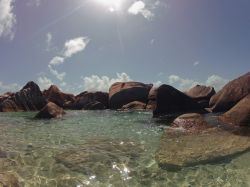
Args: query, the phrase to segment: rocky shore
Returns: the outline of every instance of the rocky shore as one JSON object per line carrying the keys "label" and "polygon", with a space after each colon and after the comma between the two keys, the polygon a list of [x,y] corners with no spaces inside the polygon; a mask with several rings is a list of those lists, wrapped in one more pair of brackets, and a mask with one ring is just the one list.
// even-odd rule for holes
{"label": "rocky shore", "polygon": [[[200,164],[229,160],[234,157],[250,150],[250,72],[242,76],[229,82],[220,90],[216,93],[214,88],[200,85],[195,86],[189,90],[182,92],[171,86],[165,84],[156,88],[151,84],[146,84],[138,82],[117,82],[111,86],[108,93],[102,92],[93,92],[85,91],[77,95],[63,93],[57,86],[53,85],[47,90],[41,91],[38,85],[33,82],[29,82],[19,91],[15,93],[6,93],[0,96],[0,112],[38,111],[35,118],[42,119],[60,118],[69,110],[104,110],[108,109],[113,110],[143,110],[152,111],[153,117],[158,118],[170,119],[171,125],[167,124],[160,141],[158,150],[155,155],[156,161],[161,168],[173,170]],[[0,174],[0,184],[6,184],[10,175],[5,174]],[[65,160],[63,153],[56,158],[66,164],[71,161]],[[216,123],[206,120],[207,115],[214,115]],[[67,157],[75,157],[74,152],[66,153]],[[80,154],[79,150],[75,150],[77,154],[84,156],[84,152]],[[5,155],[0,152],[0,157]],[[15,180],[12,185],[15,186]]]}

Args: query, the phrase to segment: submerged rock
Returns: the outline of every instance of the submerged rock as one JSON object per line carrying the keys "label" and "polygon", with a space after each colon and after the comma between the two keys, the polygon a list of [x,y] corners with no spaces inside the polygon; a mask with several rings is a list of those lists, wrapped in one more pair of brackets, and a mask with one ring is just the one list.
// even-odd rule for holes
{"label": "submerged rock", "polygon": [[8,173],[0,173],[0,186],[3,187],[19,187],[19,185],[20,187],[19,182],[17,178],[14,174]]}
{"label": "submerged rock", "polygon": [[250,128],[250,94],[247,95],[247,96],[240,101],[232,108],[229,111],[225,113],[221,116],[219,118],[222,122],[233,125],[240,126],[249,126]]}
{"label": "submerged rock", "polygon": [[231,81],[227,84],[216,94],[211,98],[209,105],[211,109],[212,112],[221,112],[226,111],[230,109],[242,99],[247,95],[250,94],[250,72],[246,74],[232,81]]}
{"label": "submerged rock", "polygon": [[182,128],[186,130],[188,131],[186,132],[196,132],[196,133],[201,131],[213,127],[207,123],[202,115],[197,113],[190,113],[188,114],[184,114],[178,117],[173,121],[171,126],[175,128]]}
{"label": "submerged rock", "polygon": [[35,118],[40,119],[45,119],[58,118],[63,117],[61,116],[65,114],[65,113],[63,109],[55,104],[51,102],[49,102],[35,117]]}
{"label": "submerged rock", "polygon": [[156,108],[153,113],[154,113],[154,116],[168,115],[172,115],[185,113],[190,112],[205,112],[205,110],[198,105],[197,102],[188,96],[176,89],[171,86],[167,85],[163,85],[158,88],[156,96],[156,104],[157,102]]}
{"label": "submerged rock", "polygon": [[52,85],[48,90],[43,91],[43,94],[45,98],[46,98],[48,102],[52,102],[59,106],[63,108],[66,103],[70,102],[74,102],[75,100],[75,98],[73,94],[67,94],[62,92],[56,85]]}
{"label": "submerged rock", "polygon": [[133,101],[135,102],[131,102],[127,104],[122,107],[122,110],[145,110],[146,108],[146,104],[138,101]]}
{"label": "submerged rock", "polygon": [[110,109],[120,109],[125,105],[129,103],[134,101],[138,101],[143,103],[147,103],[148,99],[148,96],[149,92],[153,85],[151,84],[145,84],[137,82],[117,82],[112,85],[109,90],[109,101]]}
{"label": "submerged rock", "polygon": [[125,141],[120,141],[112,139],[98,138],[88,140],[85,144],[80,146],[80,148],[76,149],[67,150],[63,152],[56,155],[55,158],[58,163],[62,164],[68,168],[73,171],[82,173],[90,176],[94,175],[100,179],[104,177],[107,180],[108,176],[117,174],[121,177],[129,177],[130,172],[129,167],[135,164],[137,159],[138,159],[143,151],[143,147],[133,142]]}
{"label": "submerged rock", "polygon": [[[193,166],[201,164],[211,163],[223,161],[229,161],[233,158],[250,150],[250,128],[238,129],[222,129],[217,127],[213,127],[205,123],[205,121],[199,118],[194,124],[191,120],[191,126],[181,122],[178,126],[185,128],[183,129],[173,128],[169,128],[165,130],[161,139],[159,148],[157,152],[155,157],[160,167],[170,170],[175,170],[180,169],[183,167]],[[197,125],[199,130],[193,130],[192,129],[197,127]],[[198,121],[205,124],[199,125]]]}

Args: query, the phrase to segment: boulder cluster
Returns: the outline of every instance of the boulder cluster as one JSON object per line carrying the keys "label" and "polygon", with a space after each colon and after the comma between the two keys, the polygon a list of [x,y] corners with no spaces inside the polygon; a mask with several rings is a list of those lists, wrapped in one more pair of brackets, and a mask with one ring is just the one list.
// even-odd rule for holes
{"label": "boulder cluster", "polygon": [[62,116],[65,112],[62,110],[103,110],[107,109],[116,110],[152,110],[154,117],[169,116],[173,116],[177,117],[182,114],[191,113],[197,113],[202,114],[210,112],[227,112],[220,116],[219,120],[224,123],[241,126],[247,126],[249,123],[250,77],[250,72],[236,79],[231,81],[227,84],[217,93],[215,91],[213,87],[198,85],[184,92],[180,91],[169,85],[164,84],[158,87],[155,87],[151,84],[146,84],[138,82],[119,82],[115,83],[110,87],[109,92],[93,92],[85,91],[75,96],[75,95],[62,92],[56,85],[52,85],[48,90],[41,91],[38,85],[32,81],[27,83],[21,90],[15,93],[10,93],[10,92],[0,95],[0,112],[36,111],[41,111],[37,115],[38,118],[53,118]]}
{"label": "boulder cluster", "polygon": [[[27,83],[21,90],[15,93],[6,93],[0,96],[0,112],[39,111],[36,115],[36,119],[43,119],[60,118],[65,114],[65,110],[104,110],[108,109],[113,110],[151,110],[155,118],[171,119],[169,128],[165,129],[157,152],[155,158],[161,168],[177,169],[182,167],[228,159],[250,150],[250,72],[242,76],[229,82],[220,90],[216,93],[213,87],[198,85],[184,92],[180,91],[169,85],[164,84],[156,88],[151,84],[146,84],[138,82],[118,82],[113,84],[110,88],[108,93],[104,92],[93,92],[85,91],[76,96],[72,94],[63,93],[57,86],[53,85],[47,90],[41,91],[39,87],[36,83],[32,82]],[[214,114],[216,122],[207,120],[207,116]],[[0,175],[0,179],[4,177]]]}

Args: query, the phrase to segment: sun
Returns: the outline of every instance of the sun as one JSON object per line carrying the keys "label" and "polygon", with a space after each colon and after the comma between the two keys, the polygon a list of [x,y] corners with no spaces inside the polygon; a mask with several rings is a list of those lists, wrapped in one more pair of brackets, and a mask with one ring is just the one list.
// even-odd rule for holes
{"label": "sun", "polygon": [[97,3],[103,6],[109,10],[110,12],[119,11],[120,11],[124,0],[95,0]]}

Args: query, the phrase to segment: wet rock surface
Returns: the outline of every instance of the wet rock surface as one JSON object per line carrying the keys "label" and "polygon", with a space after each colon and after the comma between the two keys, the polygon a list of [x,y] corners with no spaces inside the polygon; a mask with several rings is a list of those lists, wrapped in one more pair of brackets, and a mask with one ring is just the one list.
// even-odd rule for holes
{"label": "wet rock surface", "polygon": [[[226,128],[226,129],[219,127],[206,128],[193,131],[194,130],[190,131],[190,126],[188,125],[189,130],[176,128],[167,128],[164,132],[161,139],[159,148],[156,154],[156,159],[160,167],[170,170],[176,170],[180,169],[184,167],[192,166],[209,163],[226,162],[239,155],[248,152],[250,149],[250,129],[245,127],[246,128]],[[177,126],[184,126],[185,129],[185,123]],[[193,125],[191,125],[191,130],[193,129]],[[207,125],[205,123],[205,128]]]}
{"label": "wet rock surface", "polygon": [[37,119],[45,119],[58,118],[62,117],[65,113],[63,109],[55,104],[51,102],[50,102],[34,117]]}
{"label": "wet rock surface", "polygon": [[134,102],[129,103],[123,106],[122,109],[123,110],[145,110],[146,108],[146,104],[138,101],[134,101]]}

